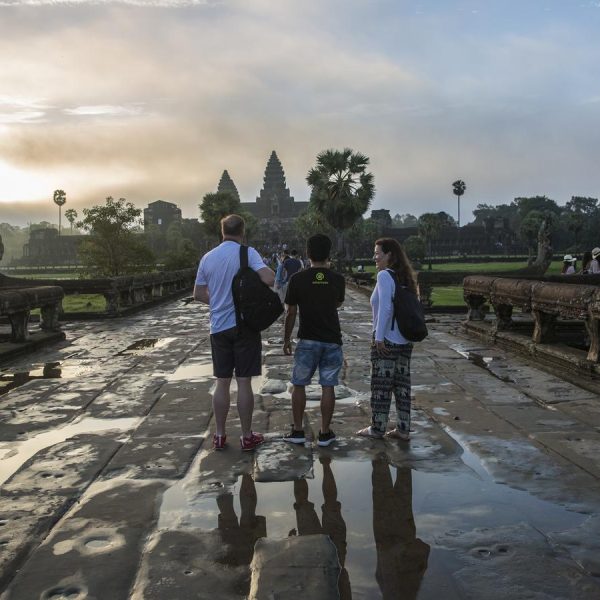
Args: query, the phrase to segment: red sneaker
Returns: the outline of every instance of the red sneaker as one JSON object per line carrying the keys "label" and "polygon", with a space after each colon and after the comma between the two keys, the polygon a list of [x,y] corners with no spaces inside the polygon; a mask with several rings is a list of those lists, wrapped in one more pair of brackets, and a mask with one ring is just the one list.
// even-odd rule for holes
{"label": "red sneaker", "polygon": [[213,449],[216,450],[222,450],[225,448],[226,444],[226,435],[222,435],[222,436],[215,434],[213,436]]}
{"label": "red sneaker", "polygon": [[251,432],[251,436],[247,438],[240,436],[240,445],[242,451],[251,451],[264,442],[264,437],[261,433]]}

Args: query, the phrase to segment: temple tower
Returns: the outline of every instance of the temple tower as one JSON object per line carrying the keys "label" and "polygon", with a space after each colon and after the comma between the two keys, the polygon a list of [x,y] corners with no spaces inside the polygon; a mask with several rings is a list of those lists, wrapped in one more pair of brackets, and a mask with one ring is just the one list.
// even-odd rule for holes
{"label": "temple tower", "polygon": [[240,197],[237,189],[233,181],[229,175],[227,170],[224,170],[221,178],[218,185],[217,192],[220,193],[228,193],[239,201],[240,201]]}
{"label": "temple tower", "polygon": [[263,186],[256,201],[258,215],[263,218],[276,217],[291,217],[296,216],[296,212],[294,205],[294,198],[290,196],[290,191],[286,186],[285,175],[280,161],[274,150],[271,154],[266,167],[263,182]]}

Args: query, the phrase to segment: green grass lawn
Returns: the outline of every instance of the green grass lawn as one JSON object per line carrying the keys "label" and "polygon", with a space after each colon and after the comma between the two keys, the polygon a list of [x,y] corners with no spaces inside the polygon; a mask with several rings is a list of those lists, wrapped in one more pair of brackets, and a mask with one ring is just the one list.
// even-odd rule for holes
{"label": "green grass lawn", "polygon": [[106,309],[106,301],[103,295],[99,294],[73,294],[66,296],[63,300],[63,308],[65,312],[104,312]]}
{"label": "green grass lawn", "polygon": [[[64,312],[66,313],[89,312],[97,312],[101,313],[106,311],[106,301],[103,295],[97,294],[73,294],[65,296],[62,303]],[[40,309],[31,310],[31,314],[36,315],[40,315]]]}
{"label": "green grass lawn", "polygon": [[463,291],[462,286],[441,286],[439,287],[435,287],[432,291],[432,300],[433,306],[465,306],[466,309],[466,304],[463,298]]}

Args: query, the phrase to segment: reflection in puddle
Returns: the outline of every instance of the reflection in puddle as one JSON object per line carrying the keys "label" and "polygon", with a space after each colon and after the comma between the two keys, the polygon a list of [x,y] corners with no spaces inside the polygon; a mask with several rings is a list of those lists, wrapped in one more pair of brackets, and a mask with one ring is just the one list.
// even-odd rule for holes
{"label": "reflection in puddle", "polygon": [[91,434],[112,431],[127,431],[133,429],[141,419],[137,417],[135,418],[105,419],[85,418],[60,428],[40,434],[21,442],[8,442],[0,443],[0,485],[10,477],[30,458],[38,452],[80,434]]}
{"label": "reflection in puddle", "polygon": [[[255,540],[262,535],[274,539],[318,533],[328,533],[336,547],[343,569],[339,580],[340,598],[413,598],[439,600],[438,592],[447,586],[448,574],[457,569],[458,559],[446,548],[436,544],[436,540],[449,532],[459,536],[476,528],[493,528],[526,522],[540,531],[566,530],[581,524],[586,517],[535,497],[526,492],[495,483],[488,475],[478,457],[467,450],[463,459],[473,470],[447,473],[431,473],[390,465],[386,455],[382,454],[372,461],[330,458],[322,452],[314,467],[314,478],[283,482],[254,482],[249,474],[241,474],[234,485],[211,489],[199,482],[203,462],[211,453],[203,453],[184,480],[171,487],[164,496],[158,527],[164,529],[219,531],[227,545],[226,563],[232,566],[249,565]],[[247,592],[249,569],[239,583]]]}

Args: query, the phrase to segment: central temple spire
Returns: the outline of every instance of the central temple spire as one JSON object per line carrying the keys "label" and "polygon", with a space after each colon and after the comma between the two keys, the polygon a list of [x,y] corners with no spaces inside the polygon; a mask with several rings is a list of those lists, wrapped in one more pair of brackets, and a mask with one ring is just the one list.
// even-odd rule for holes
{"label": "central temple spire", "polygon": [[275,151],[273,150],[267,163],[263,180],[263,187],[257,198],[257,204],[261,213],[267,216],[278,216],[287,212],[294,202],[289,190],[286,186],[285,174],[280,161]]}

